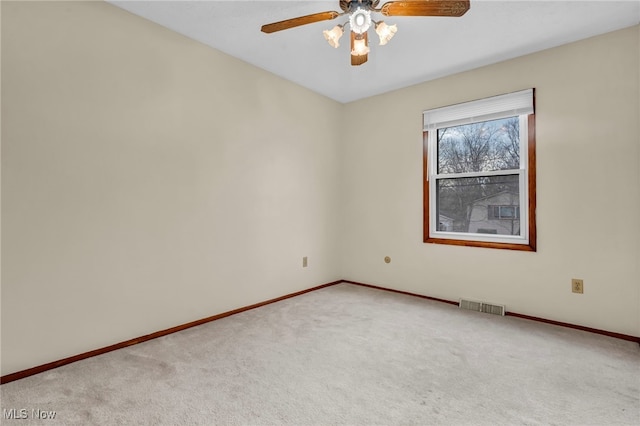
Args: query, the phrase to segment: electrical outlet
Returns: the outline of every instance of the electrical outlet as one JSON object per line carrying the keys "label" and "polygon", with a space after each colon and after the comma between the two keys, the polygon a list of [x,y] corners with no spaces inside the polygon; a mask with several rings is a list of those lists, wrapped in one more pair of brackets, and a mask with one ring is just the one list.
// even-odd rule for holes
{"label": "electrical outlet", "polygon": [[582,279],[572,279],[571,282],[572,288],[572,292],[575,293],[584,294],[583,281]]}
{"label": "electrical outlet", "polygon": [[307,267],[308,265],[308,259],[306,256],[302,258],[302,265],[303,267]]}

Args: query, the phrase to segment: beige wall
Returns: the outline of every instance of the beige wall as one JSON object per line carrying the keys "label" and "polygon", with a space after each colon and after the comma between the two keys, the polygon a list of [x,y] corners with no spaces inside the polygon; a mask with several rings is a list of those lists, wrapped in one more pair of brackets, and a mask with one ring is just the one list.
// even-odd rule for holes
{"label": "beige wall", "polygon": [[[2,2],[2,358],[2,375],[338,279],[336,261],[338,154],[340,104],[104,3]],[[302,269],[302,256],[309,256],[309,268]]]}
{"label": "beige wall", "polygon": [[[640,182],[638,27],[611,34],[346,105],[339,104],[104,3],[2,3],[2,375],[341,278],[350,279],[450,299],[465,297],[506,304],[509,310],[639,336]],[[425,109],[526,88],[537,88],[539,252],[527,253],[422,244],[421,113]],[[347,116],[368,122],[385,114],[374,126],[357,130],[339,118]],[[570,294],[570,277],[585,279],[585,295]],[[301,256],[309,256],[310,268],[301,268]],[[385,255],[392,256],[392,264],[382,262]]]}
{"label": "beige wall", "polygon": [[[640,267],[640,218],[639,27],[634,27],[349,104],[344,113],[354,122],[371,122],[370,117],[384,117],[368,128],[345,127],[343,156],[345,173],[342,196],[342,277],[456,301],[460,297],[505,304],[510,311],[638,336],[640,332]],[[427,244],[422,244],[422,110],[524,89],[536,87],[537,121],[537,196],[538,253]],[[585,292],[582,296],[570,293],[570,278],[584,278]],[[382,260],[387,254],[393,259],[387,266]]]}

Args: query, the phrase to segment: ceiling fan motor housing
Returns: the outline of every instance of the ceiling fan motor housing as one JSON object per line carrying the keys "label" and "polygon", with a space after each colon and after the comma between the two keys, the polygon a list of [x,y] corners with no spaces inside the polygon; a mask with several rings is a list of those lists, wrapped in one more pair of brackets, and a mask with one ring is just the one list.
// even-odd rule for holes
{"label": "ceiling fan motor housing", "polygon": [[368,10],[372,10],[376,7],[380,0],[340,0],[340,7],[343,11],[347,13],[351,13],[355,11],[358,7]]}

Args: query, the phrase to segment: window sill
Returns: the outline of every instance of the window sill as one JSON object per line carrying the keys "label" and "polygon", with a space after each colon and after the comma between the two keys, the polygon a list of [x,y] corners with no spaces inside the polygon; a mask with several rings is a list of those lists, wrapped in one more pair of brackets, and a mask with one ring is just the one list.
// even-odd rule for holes
{"label": "window sill", "polygon": [[520,244],[508,243],[490,242],[466,240],[462,240],[438,238],[425,238],[423,243],[429,243],[460,246],[477,247],[522,251],[535,252],[537,247],[533,244]]}

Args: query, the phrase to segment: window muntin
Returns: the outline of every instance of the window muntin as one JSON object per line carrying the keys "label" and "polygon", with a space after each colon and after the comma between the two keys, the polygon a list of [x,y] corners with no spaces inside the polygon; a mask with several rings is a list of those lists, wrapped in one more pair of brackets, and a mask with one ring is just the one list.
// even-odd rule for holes
{"label": "window muntin", "polygon": [[533,107],[533,89],[425,112],[425,242],[507,248],[535,251],[535,141]]}

